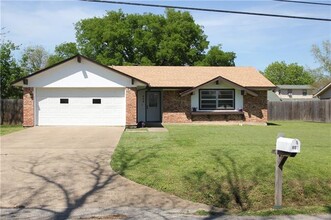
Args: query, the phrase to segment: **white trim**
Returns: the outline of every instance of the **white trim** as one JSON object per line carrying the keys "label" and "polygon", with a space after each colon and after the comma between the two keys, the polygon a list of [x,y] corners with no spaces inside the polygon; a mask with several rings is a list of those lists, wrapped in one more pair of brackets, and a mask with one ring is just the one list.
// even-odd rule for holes
{"label": "white trim", "polygon": [[34,113],[34,126],[37,126],[38,124],[38,116],[37,112],[38,114],[37,107],[37,90],[34,86],[33,88],[33,109],[34,107],[33,111],[34,109],[33,115]]}
{"label": "white trim", "polygon": [[125,102],[124,109],[125,115],[124,122],[124,126],[128,125],[127,124],[127,89],[129,88],[125,88],[124,91],[124,98]]}

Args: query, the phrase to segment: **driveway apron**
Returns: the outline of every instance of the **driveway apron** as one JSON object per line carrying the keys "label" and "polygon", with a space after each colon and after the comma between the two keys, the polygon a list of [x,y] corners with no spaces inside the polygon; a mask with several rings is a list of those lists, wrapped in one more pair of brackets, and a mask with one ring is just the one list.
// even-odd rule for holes
{"label": "driveway apron", "polygon": [[210,209],[206,205],[190,202],[168,194],[160,192],[133,182],[116,174],[110,167],[110,159],[123,131],[123,127],[77,127],[73,126],[57,127],[35,127],[1,137],[1,208],[29,208],[45,212],[58,219],[65,219],[82,210],[93,210],[107,208],[120,208],[127,207],[149,209],[172,210],[185,213],[201,209]]}

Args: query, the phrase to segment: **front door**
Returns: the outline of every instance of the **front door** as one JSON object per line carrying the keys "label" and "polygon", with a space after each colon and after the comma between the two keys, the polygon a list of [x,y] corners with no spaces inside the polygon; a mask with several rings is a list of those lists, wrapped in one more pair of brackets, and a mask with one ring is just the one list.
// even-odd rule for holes
{"label": "front door", "polygon": [[146,93],[146,121],[149,122],[161,122],[161,92],[157,91],[149,91],[147,92]]}

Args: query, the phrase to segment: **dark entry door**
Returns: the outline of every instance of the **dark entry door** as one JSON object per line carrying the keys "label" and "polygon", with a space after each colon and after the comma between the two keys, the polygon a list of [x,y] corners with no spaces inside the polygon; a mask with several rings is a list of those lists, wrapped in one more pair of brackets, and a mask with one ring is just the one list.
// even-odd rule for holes
{"label": "dark entry door", "polygon": [[149,122],[161,122],[161,92],[157,91],[147,91],[146,94],[147,101],[146,102],[146,121]]}

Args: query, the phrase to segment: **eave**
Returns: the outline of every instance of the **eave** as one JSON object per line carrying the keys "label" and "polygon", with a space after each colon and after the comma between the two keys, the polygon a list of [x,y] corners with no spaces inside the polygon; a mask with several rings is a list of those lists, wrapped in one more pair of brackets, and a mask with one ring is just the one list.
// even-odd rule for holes
{"label": "eave", "polygon": [[217,77],[212,79],[195,87],[191,88],[180,93],[180,96],[184,96],[189,94],[198,89],[210,83],[218,81],[224,81],[230,84],[231,85],[235,86],[246,92],[246,93],[255,97],[259,95],[258,94],[238,84],[231,81],[220,76]]}

